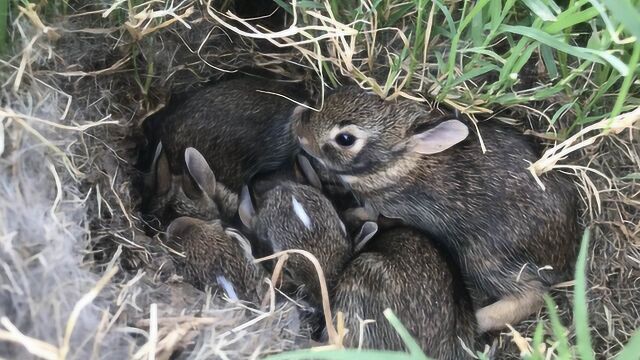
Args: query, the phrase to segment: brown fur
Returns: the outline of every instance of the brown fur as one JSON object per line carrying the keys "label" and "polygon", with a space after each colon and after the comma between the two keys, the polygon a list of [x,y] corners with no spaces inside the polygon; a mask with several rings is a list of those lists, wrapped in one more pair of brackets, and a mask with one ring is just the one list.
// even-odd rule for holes
{"label": "brown fur", "polygon": [[199,170],[192,170],[199,172],[207,172],[212,176],[208,180],[209,185],[202,182],[201,177],[193,174],[187,168],[182,175],[171,174],[165,152],[160,145],[156,158],[153,162],[151,172],[147,176],[143,213],[155,216],[164,225],[181,216],[187,216],[205,220],[221,219],[227,223],[231,222],[237,212],[238,204],[238,196],[221,183],[217,181],[211,169],[204,159],[200,158]]}
{"label": "brown fur", "polygon": [[167,153],[170,168],[173,174],[180,174],[184,165],[182,155],[187,147],[194,147],[202,153],[209,163],[219,181],[235,192],[239,192],[243,184],[258,172],[273,170],[294,155],[297,150],[297,145],[292,135],[291,122],[290,117],[295,107],[294,103],[280,96],[264,93],[259,91],[268,91],[303,101],[301,94],[295,87],[269,80],[253,78],[241,78],[221,82],[203,89],[192,95],[162,121],[160,139]]}
{"label": "brown fur", "polygon": [[[547,191],[541,190],[527,170],[527,161],[535,161],[539,155],[535,143],[512,128],[492,121],[480,126],[487,152],[482,154],[477,136],[471,133],[467,139],[446,150],[428,155],[422,155],[411,150],[411,136],[453,117],[425,109],[423,105],[407,100],[388,102],[354,87],[347,87],[329,96],[322,111],[304,119],[296,130],[306,151],[318,159],[346,181],[357,196],[367,201],[374,210],[389,218],[397,218],[430,234],[454,256],[462,271],[477,309],[501,299],[515,297],[541,296],[552,284],[567,279],[575,259],[577,239],[576,190],[562,174],[550,173],[542,176]],[[365,133],[368,139],[360,152],[339,149],[332,145],[328,135],[333,127],[353,124]],[[530,314],[539,308],[533,306],[522,313]],[[499,328],[505,324],[497,321],[490,328]],[[551,265],[552,270],[542,269]]]}
{"label": "brown fur", "polygon": [[406,350],[399,336],[383,315],[385,309],[390,308],[421,346],[427,356],[438,359],[459,359],[468,358],[460,344],[460,339],[473,350],[474,332],[474,319],[471,304],[460,280],[456,278],[442,255],[433,245],[430,239],[418,231],[405,227],[401,227],[384,231],[375,236],[360,254],[345,267],[333,292],[332,303],[333,310],[345,312],[346,325],[349,330],[346,340],[347,347],[358,347],[360,333],[358,319],[374,319],[376,323],[364,325],[362,348],[394,350]]}
{"label": "brown fur", "polygon": [[[333,285],[339,273],[341,265],[345,263],[353,253],[353,247],[351,241],[344,230],[338,215],[329,200],[316,188],[291,182],[284,182],[258,196],[254,215],[245,222],[259,244],[276,252],[289,249],[300,249],[308,251],[317,257],[323,270],[329,286]],[[292,254],[287,262],[286,268],[289,287],[303,287],[301,295],[306,298],[312,306],[317,307],[321,304],[318,276],[313,265],[302,255]],[[294,199],[310,219],[307,227],[294,208]]]}
{"label": "brown fur", "polygon": [[172,222],[168,228],[168,243],[183,251],[185,255],[184,264],[182,271],[186,281],[201,289],[206,286],[210,286],[219,291],[224,290],[218,277],[223,276],[233,287],[240,300],[259,301],[261,280],[266,276],[261,267],[253,262],[253,258],[248,241],[230,236],[230,232],[225,230],[219,220],[209,221],[186,217],[180,217]]}

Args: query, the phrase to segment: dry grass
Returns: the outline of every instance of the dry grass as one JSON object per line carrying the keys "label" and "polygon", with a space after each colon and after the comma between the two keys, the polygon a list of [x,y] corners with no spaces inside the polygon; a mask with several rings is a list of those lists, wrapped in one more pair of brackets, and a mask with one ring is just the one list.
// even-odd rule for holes
{"label": "dry grass", "polygon": [[[541,102],[532,95],[547,88],[512,89],[520,97],[532,96],[527,103],[511,103],[506,95],[492,103],[481,92],[488,84],[473,78],[452,85],[432,72],[437,62],[431,54],[449,42],[436,34],[438,8],[433,3],[420,14],[424,24],[419,44],[400,27],[385,25],[385,14],[376,13],[364,21],[349,22],[327,2],[320,8],[298,8],[282,28],[272,30],[230,12],[232,1],[176,1],[164,6],[160,2],[125,0],[104,4],[45,2],[12,11],[11,37],[14,52],[0,60],[0,226],[0,283],[7,284],[0,289],[0,353],[11,358],[168,358],[177,350],[190,349],[181,356],[199,359],[257,357],[304,345],[295,304],[276,306],[273,286],[267,303],[258,308],[226,302],[181,283],[157,280],[165,250],[157,240],[144,236],[145,225],[139,212],[141,171],[136,165],[144,143],[142,122],[167,104],[170,94],[182,93],[250,66],[306,82],[323,94],[326,86],[352,80],[386,98],[403,97],[430,102],[437,96],[445,105],[479,118],[486,116],[527,127],[549,145],[542,158],[529,168],[535,176],[548,171],[563,171],[576,175],[584,203],[583,224],[594,228],[588,267],[588,294],[595,349],[601,358],[612,358],[640,324],[640,200],[640,152],[637,109],[628,104],[618,114],[575,128],[573,109],[556,118],[557,110],[568,100],[560,95]],[[548,319],[543,311],[537,317],[499,336],[502,358],[520,358],[520,352],[529,349],[536,322]],[[553,290],[564,323],[571,323],[572,286]],[[584,78],[585,85],[595,81],[595,65],[569,74],[567,79]],[[417,44],[414,62],[398,58],[398,49]],[[448,70],[461,76],[464,67],[456,62]],[[336,339],[344,332],[338,324]],[[440,96],[447,85],[449,96]],[[446,2],[453,9],[461,3]]]}

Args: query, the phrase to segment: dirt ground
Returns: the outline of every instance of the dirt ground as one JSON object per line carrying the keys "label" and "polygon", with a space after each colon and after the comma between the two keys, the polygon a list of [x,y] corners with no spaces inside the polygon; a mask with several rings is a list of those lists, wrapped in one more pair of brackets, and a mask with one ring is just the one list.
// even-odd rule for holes
{"label": "dirt ground", "polygon": [[[0,208],[0,261],[8,270],[0,276],[6,285],[0,292],[0,307],[15,326],[28,336],[55,345],[68,334],[67,326],[73,323],[66,350],[80,359],[99,354],[106,358],[134,354],[140,358],[150,351],[151,322],[158,326],[155,345],[164,356],[184,346],[193,345],[191,358],[262,355],[307,344],[293,304],[250,311],[214,298],[174,279],[163,279],[158,262],[167,251],[150,233],[140,211],[142,177],[148,163],[144,122],[188,92],[207,83],[249,71],[298,80],[317,92],[318,83],[312,70],[297,66],[301,55],[225,32],[196,10],[188,19],[188,28],[178,21],[144,34],[137,28],[126,33],[102,17],[104,5],[81,5],[46,32],[25,16],[12,36],[24,51],[3,63],[2,115],[5,131],[4,150],[0,157],[2,194]],[[602,137],[572,155],[568,164],[588,166],[598,172],[574,177],[583,197],[582,224],[593,229],[588,262],[588,295],[594,345],[599,358],[611,358],[640,325],[640,133],[637,128]],[[565,284],[551,291],[572,340],[575,335],[571,323],[572,286]],[[521,127],[543,132],[544,120],[539,113],[516,107],[503,113],[521,119]],[[23,357],[25,343],[46,353],[62,350],[14,337],[14,341],[0,344],[0,353]],[[498,334],[501,359],[521,358],[511,333]],[[537,321],[548,318],[545,311],[515,328],[524,337],[531,337]],[[74,322],[69,322],[79,299],[93,293],[89,306]],[[159,309],[154,322],[150,311],[154,302]],[[58,313],[49,319],[47,311]],[[271,317],[259,318],[270,311]]]}

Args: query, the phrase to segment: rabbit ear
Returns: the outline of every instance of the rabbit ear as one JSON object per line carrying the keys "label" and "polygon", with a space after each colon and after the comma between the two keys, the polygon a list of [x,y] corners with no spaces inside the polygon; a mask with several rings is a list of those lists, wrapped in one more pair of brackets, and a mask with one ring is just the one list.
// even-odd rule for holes
{"label": "rabbit ear", "polygon": [[308,182],[314,187],[318,189],[322,189],[322,184],[315,170],[312,166],[308,158],[303,155],[299,154],[297,157],[297,161],[301,171]]}
{"label": "rabbit ear", "polygon": [[202,223],[202,221],[198,219],[186,216],[184,216],[176,219],[171,222],[167,228],[166,233],[169,238],[180,238],[184,236],[187,230]]}
{"label": "rabbit ear", "polygon": [[241,192],[238,209],[239,216],[241,221],[248,229],[252,229],[253,221],[256,215],[255,210],[248,187],[246,185],[242,188]]}
{"label": "rabbit ear", "polygon": [[160,142],[157,147],[152,165],[151,172],[153,177],[154,191],[156,195],[162,195],[166,194],[169,190],[171,186],[172,177],[167,157],[165,153],[162,149],[162,143]]}
{"label": "rabbit ear", "polygon": [[360,252],[369,241],[376,234],[378,230],[378,226],[376,222],[366,221],[362,226],[359,232],[356,236],[354,240],[354,245],[355,243],[354,249],[356,253]]}
{"label": "rabbit ear", "polygon": [[290,116],[290,117],[292,121],[299,121],[307,113],[309,109],[309,105],[305,104],[302,104],[295,107]]}
{"label": "rabbit ear", "polygon": [[343,221],[339,219],[339,223],[341,230],[344,235],[347,235],[347,232],[346,227]]}
{"label": "rabbit ear", "polygon": [[194,148],[190,147],[185,150],[185,162],[189,175],[194,182],[198,185],[199,189],[193,189],[189,186],[184,187],[185,192],[192,192],[192,194],[186,194],[192,198],[199,197],[200,194],[194,193],[199,190],[211,196],[215,195],[216,183],[215,176],[203,155]]}
{"label": "rabbit ear", "polygon": [[453,120],[447,120],[432,128],[412,136],[409,141],[410,147],[414,152],[427,155],[441,152],[453,146],[467,138],[469,131],[467,126],[459,120],[451,119]]}
{"label": "rabbit ear", "polygon": [[225,228],[225,233],[233,239],[237,241],[242,249],[245,256],[249,261],[254,261],[251,245],[249,241],[241,232],[234,228]]}

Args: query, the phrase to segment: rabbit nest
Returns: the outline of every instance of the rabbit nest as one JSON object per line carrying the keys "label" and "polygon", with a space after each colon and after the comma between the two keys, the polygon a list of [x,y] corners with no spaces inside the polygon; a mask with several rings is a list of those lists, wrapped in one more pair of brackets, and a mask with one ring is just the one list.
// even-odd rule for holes
{"label": "rabbit nest", "polygon": [[[143,121],[166,105],[170,94],[179,94],[242,68],[251,67],[304,82],[317,89],[316,73],[295,64],[302,56],[293,49],[277,50],[226,31],[193,7],[188,16],[181,12],[174,19],[143,28],[130,23],[118,27],[102,14],[113,9],[106,3],[80,6],[56,23],[44,25],[33,8],[26,8],[13,25],[11,36],[18,50],[15,56],[1,62],[0,130],[0,356],[8,358],[143,358],[154,352],[159,359],[178,354],[185,358],[239,358],[258,357],[298,347],[305,333],[294,303],[251,308],[222,299],[216,294],[200,291],[177,279],[157,276],[162,265],[153,261],[166,250],[158,239],[145,237],[139,210],[142,172],[138,164],[140,150],[145,146]],[[630,174],[639,173],[640,153],[637,130],[628,130],[600,138],[573,154],[571,165],[587,165],[605,175],[576,180],[584,198],[583,224],[593,227],[588,266],[588,295],[597,354],[612,354],[640,324],[640,182]],[[572,288],[569,283],[552,291],[565,324],[570,324]],[[504,358],[519,358],[518,348],[512,343],[514,332],[499,336]],[[533,131],[543,129],[538,112],[520,109],[518,114]],[[545,312],[515,328],[520,334],[530,337],[538,319],[547,317]]]}

